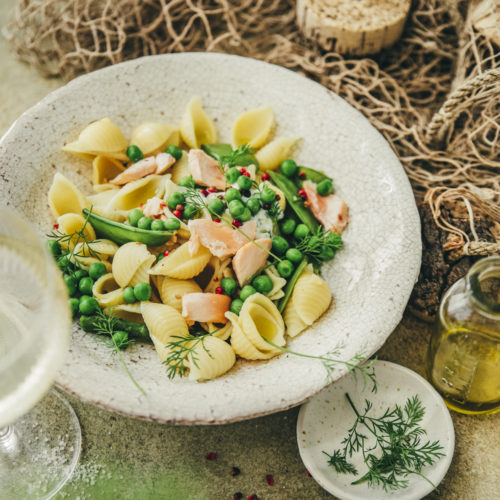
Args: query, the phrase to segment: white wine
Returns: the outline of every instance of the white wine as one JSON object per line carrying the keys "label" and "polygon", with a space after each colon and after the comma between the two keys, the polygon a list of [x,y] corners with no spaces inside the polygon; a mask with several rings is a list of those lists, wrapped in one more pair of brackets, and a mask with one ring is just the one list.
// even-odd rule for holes
{"label": "white wine", "polygon": [[33,246],[29,239],[23,241],[3,235],[0,239],[0,428],[14,421],[36,404],[49,389],[63,360],[69,342],[70,322],[66,292],[59,273],[53,262],[48,261],[42,245]]}

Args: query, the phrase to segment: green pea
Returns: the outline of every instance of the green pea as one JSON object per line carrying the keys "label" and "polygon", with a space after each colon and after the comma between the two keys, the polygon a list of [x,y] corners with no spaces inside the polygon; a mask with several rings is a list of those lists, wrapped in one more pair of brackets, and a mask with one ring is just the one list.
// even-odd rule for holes
{"label": "green pea", "polygon": [[235,188],[230,188],[226,190],[225,195],[225,196],[227,203],[229,203],[234,200],[241,200],[241,194],[239,190]]}
{"label": "green pea", "polygon": [[183,193],[177,192],[173,192],[169,197],[167,201],[168,206],[171,210],[175,210],[177,206],[177,205],[181,204],[182,206],[185,202],[185,197]]}
{"label": "green pea", "polygon": [[230,201],[228,205],[229,213],[230,213],[232,217],[237,218],[245,211],[245,207],[241,201],[236,199],[231,201]]}
{"label": "green pea", "polygon": [[237,315],[239,315],[243,305],[243,300],[237,298],[232,301],[230,305],[230,311]]}
{"label": "green pea", "polygon": [[247,190],[251,189],[252,185],[252,179],[246,176],[242,175],[237,180],[238,185],[241,190]]}
{"label": "green pea", "polygon": [[256,198],[251,198],[247,200],[246,205],[246,206],[254,216],[259,211],[261,207],[259,200]]}
{"label": "green pea", "polygon": [[225,208],[225,205],[223,201],[218,198],[212,198],[208,203],[208,207],[209,211],[218,215],[220,215],[224,212]]}
{"label": "green pea", "polygon": [[170,154],[172,156],[177,160],[180,160],[183,154],[182,149],[175,145],[171,145],[166,148],[166,153]]}
{"label": "green pea", "polygon": [[178,230],[180,227],[180,221],[176,218],[170,218],[164,221],[163,222],[164,228],[167,230]]}
{"label": "green pea", "polygon": [[333,186],[332,181],[328,179],[324,179],[316,185],[316,189],[319,195],[322,196],[327,196],[333,193]]}
{"label": "green pea", "polygon": [[281,232],[287,235],[291,235],[294,231],[296,227],[296,223],[295,220],[291,219],[287,219],[281,223]]}
{"label": "green pea", "polygon": [[251,211],[247,208],[245,206],[243,213],[237,218],[242,222],[246,222],[250,220],[252,216],[252,215]]}
{"label": "green pea", "polygon": [[71,296],[75,295],[77,288],[77,282],[74,277],[69,275],[64,275],[63,279],[67,288],[67,289],[69,296]]}
{"label": "green pea", "polygon": [[61,253],[61,247],[60,243],[56,240],[48,240],[46,244],[49,250],[53,257],[58,257]]}
{"label": "green pea", "polygon": [[133,290],[134,295],[137,300],[142,301],[146,301],[150,299],[152,294],[152,290],[150,285],[147,283],[143,282],[136,284]]}
{"label": "green pea", "polygon": [[192,205],[186,205],[182,213],[183,218],[187,220],[192,218],[197,215],[197,214],[199,210],[195,207]]}
{"label": "green pea", "polygon": [[221,285],[225,294],[229,296],[233,296],[236,292],[238,288],[238,284],[237,283],[233,278],[227,277],[228,278],[223,278],[221,282]]}
{"label": "green pea", "polygon": [[94,280],[98,279],[102,276],[107,273],[106,265],[102,262],[94,262],[94,263],[90,265],[88,273],[90,277]]}
{"label": "green pea", "polygon": [[123,300],[128,304],[135,303],[137,299],[136,298],[134,293],[134,289],[132,286],[128,286],[123,290],[122,295]]}
{"label": "green pea", "polygon": [[194,188],[195,187],[195,183],[192,177],[193,176],[188,176],[181,178],[178,183],[179,186],[190,188]]}
{"label": "green pea", "polygon": [[139,161],[143,158],[143,154],[141,150],[138,146],[134,145],[132,145],[127,148],[126,153],[127,157],[134,163]]}
{"label": "green pea", "polygon": [[78,288],[80,292],[81,293],[85,295],[92,295],[92,290],[94,282],[94,280],[90,277],[84,277],[79,281]]}
{"label": "green pea", "polygon": [[271,189],[267,187],[265,187],[260,193],[260,198],[263,203],[272,203],[275,199],[276,195],[274,191]]}
{"label": "green pea", "polygon": [[244,301],[249,297],[254,294],[258,292],[257,291],[254,287],[250,285],[245,285],[241,290],[239,295],[241,300]]}
{"label": "green pea", "polygon": [[303,256],[301,252],[297,249],[295,248],[291,248],[286,251],[285,257],[290,261],[295,264],[299,263],[302,260]]}
{"label": "green pea", "polygon": [[75,318],[79,310],[79,299],[75,298],[70,298],[69,301],[68,301],[72,317]]}
{"label": "green pea", "polygon": [[79,303],[79,310],[81,314],[87,315],[91,315],[99,310],[99,305],[96,299],[87,295],[81,295]]}
{"label": "green pea", "polygon": [[299,240],[300,240],[306,237],[310,232],[310,231],[307,225],[303,224],[298,224],[294,231],[294,237]]}
{"label": "green pea", "polygon": [[297,169],[298,169],[296,162],[292,159],[286,159],[281,163],[280,167],[281,171],[286,177],[291,178],[297,173]]}
{"label": "green pea", "polygon": [[129,344],[129,336],[127,332],[119,330],[113,333],[112,336],[113,343],[115,344],[118,349],[122,349],[126,348]]}
{"label": "green pea", "polygon": [[65,254],[58,258],[57,263],[57,264],[59,268],[64,270],[65,269],[69,266],[70,262],[69,258],[67,254]]}
{"label": "green pea", "polygon": [[88,276],[88,272],[82,269],[79,269],[73,273],[73,276],[78,283],[82,278]]}
{"label": "green pea", "polygon": [[242,174],[239,171],[236,167],[231,167],[226,171],[225,175],[227,183],[232,184],[234,184]]}
{"label": "green pea", "polygon": [[144,216],[140,218],[137,224],[137,227],[141,229],[149,230],[150,228],[152,223],[152,219],[146,216]]}
{"label": "green pea", "polygon": [[156,219],[151,222],[151,230],[156,231],[162,231],[164,230],[164,226],[163,221],[159,219]]}
{"label": "green pea", "polygon": [[290,277],[293,272],[294,268],[293,263],[288,260],[284,260],[280,262],[279,262],[277,266],[277,269],[280,275],[284,278],[286,278]]}
{"label": "green pea", "polygon": [[285,254],[285,253],[289,247],[287,240],[282,237],[279,236],[272,239],[272,249],[276,254],[281,255]]}
{"label": "green pea", "polygon": [[273,283],[271,279],[266,275],[260,275],[255,278],[252,282],[253,287],[260,293],[265,294],[269,293],[272,289],[273,287]]}
{"label": "green pea", "polygon": [[323,247],[320,252],[319,257],[322,261],[327,261],[333,259],[334,255],[334,251],[331,248],[327,247]]}
{"label": "green pea", "polygon": [[128,220],[131,225],[132,226],[137,227],[138,222],[143,216],[143,212],[138,208],[137,208],[130,210],[128,213]]}

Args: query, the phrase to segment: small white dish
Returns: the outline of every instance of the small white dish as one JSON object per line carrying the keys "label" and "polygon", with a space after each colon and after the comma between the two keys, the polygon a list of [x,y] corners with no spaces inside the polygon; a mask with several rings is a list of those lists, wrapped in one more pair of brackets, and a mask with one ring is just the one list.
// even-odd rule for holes
{"label": "small white dish", "polygon": [[343,500],[385,499],[394,498],[401,500],[417,500],[430,493],[434,489],[430,483],[417,475],[410,475],[408,487],[392,492],[386,492],[380,487],[370,487],[365,483],[352,486],[351,482],[362,476],[367,471],[359,452],[350,461],[358,468],[359,475],[339,474],[328,463],[328,458],[323,452],[333,454],[334,450],[342,448],[341,443],[355,420],[355,415],[345,396],[347,392],[360,413],[365,407],[365,399],[374,404],[368,415],[381,416],[388,407],[393,408],[396,403],[402,408],[408,398],[418,395],[425,409],[425,414],[419,425],[428,433],[422,436],[422,442],[439,440],[445,454],[432,465],[424,468],[421,472],[436,486],[441,482],[449,467],[453,456],[455,440],[453,423],[448,410],[440,396],[426,380],[416,373],[402,366],[384,361],[378,361],[374,367],[379,391],[375,393],[371,392],[371,384],[364,385],[358,376],[358,381],[350,374],[328,387],[302,406],[299,413],[297,425],[297,437],[300,454],[305,465],[315,480],[328,492]]}

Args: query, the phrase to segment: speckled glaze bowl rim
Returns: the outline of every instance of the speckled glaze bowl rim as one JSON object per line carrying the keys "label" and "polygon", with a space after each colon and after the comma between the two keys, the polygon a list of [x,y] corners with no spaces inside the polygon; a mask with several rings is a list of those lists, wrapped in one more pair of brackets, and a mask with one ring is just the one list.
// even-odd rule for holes
{"label": "speckled glaze bowl rim", "polygon": [[[118,74],[122,69],[134,65],[138,67],[172,59],[186,60],[186,64],[194,64],[202,60],[208,60],[212,64],[222,64],[234,61],[270,74],[274,73],[281,78],[294,79],[294,84],[300,85],[313,92],[321,92],[340,99],[336,94],[319,84],[285,68],[265,62],[233,55],[214,53],[200,53],[194,52],[148,56],[117,64],[79,77],[49,94],[37,104],[22,114],[12,125],[0,140],[0,148],[7,137],[9,137],[25,124],[29,123],[39,110],[49,106],[60,97],[84,86],[88,81],[97,81],[103,76]],[[127,416],[157,422],[195,425],[227,423],[261,416],[294,407],[309,399],[331,383],[326,381],[323,385],[312,389],[305,395],[292,400],[269,404],[267,408],[243,414],[220,416],[213,418],[191,418],[154,414],[136,409],[125,409],[111,401],[102,400],[89,394],[83,395],[70,384],[60,380],[56,384],[67,392],[83,400],[105,409]],[[404,281],[405,289],[400,292],[401,306],[386,316],[383,334],[377,342],[370,345],[365,357],[369,357],[382,345],[401,319],[403,311],[419,272],[421,255],[420,236],[420,224],[414,200],[408,180],[405,176],[407,186],[401,185],[402,179],[398,179],[400,186],[409,191],[405,198],[407,204],[405,208],[412,212],[409,227],[405,228],[406,236],[418,233],[418,237],[413,238],[412,246],[408,248],[407,263],[408,274]],[[361,120],[378,135],[378,142],[384,141],[388,155],[393,154],[391,160],[397,159],[394,153],[383,137],[367,120],[361,113],[342,100],[344,105],[350,107],[350,112]],[[346,373],[347,368],[337,370],[335,378],[338,379]],[[400,170],[405,174],[401,165],[398,161]]]}

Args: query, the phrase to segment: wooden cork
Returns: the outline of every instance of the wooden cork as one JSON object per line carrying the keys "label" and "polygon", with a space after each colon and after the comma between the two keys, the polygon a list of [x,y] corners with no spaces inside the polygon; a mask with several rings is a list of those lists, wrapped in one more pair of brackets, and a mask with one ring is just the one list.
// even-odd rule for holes
{"label": "wooden cork", "polygon": [[373,54],[395,43],[400,37],[410,9],[411,0],[297,0],[297,23],[306,37],[314,39],[325,49],[348,55],[364,55]]}

